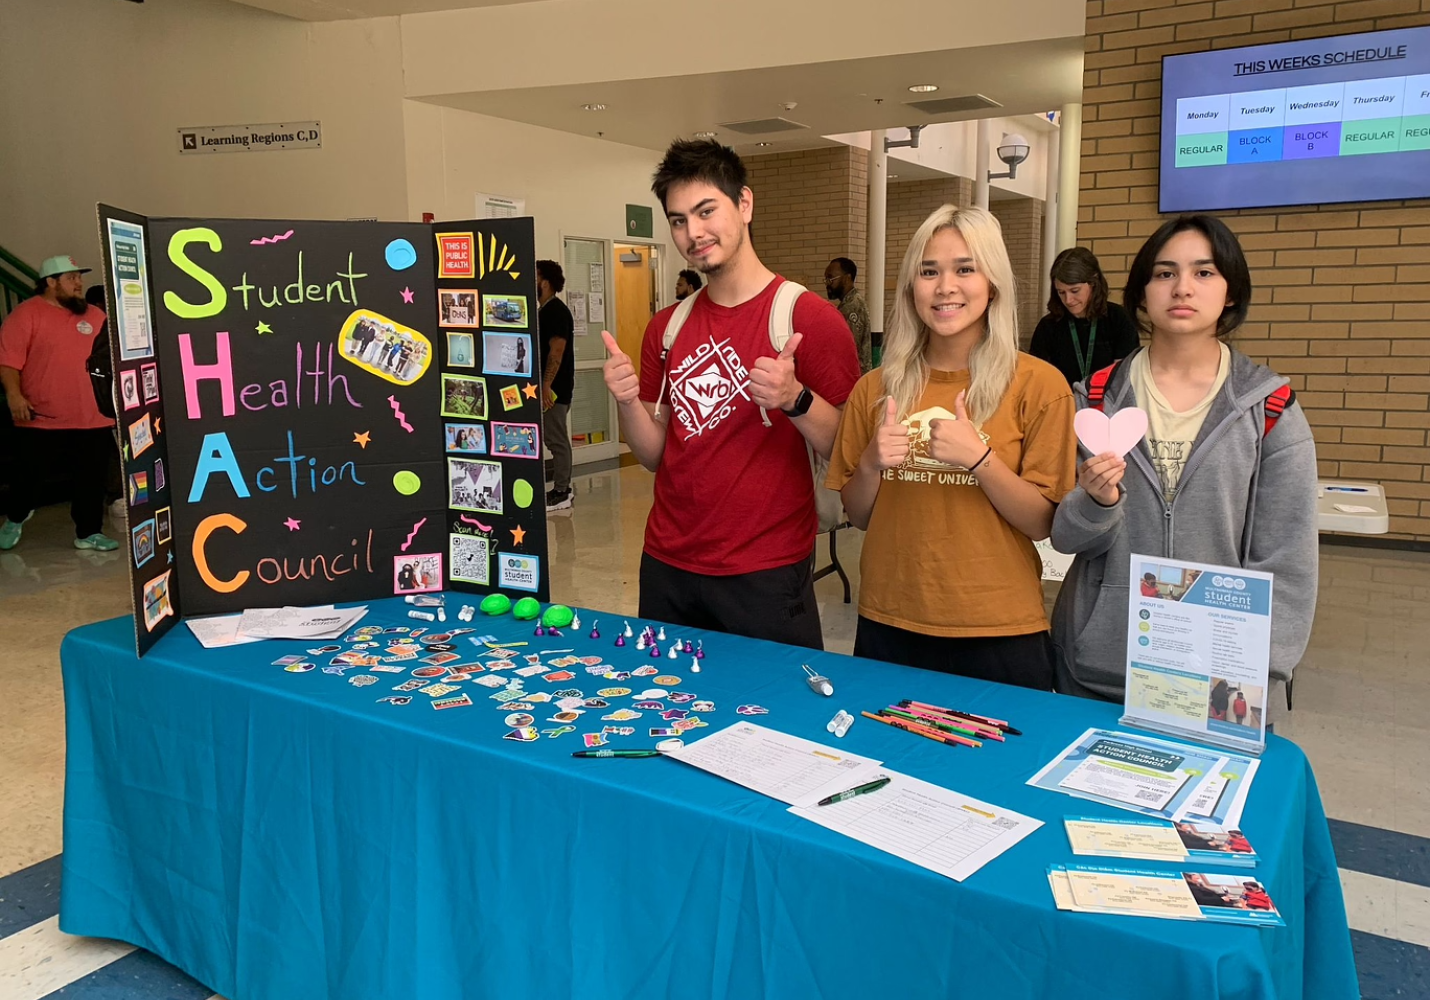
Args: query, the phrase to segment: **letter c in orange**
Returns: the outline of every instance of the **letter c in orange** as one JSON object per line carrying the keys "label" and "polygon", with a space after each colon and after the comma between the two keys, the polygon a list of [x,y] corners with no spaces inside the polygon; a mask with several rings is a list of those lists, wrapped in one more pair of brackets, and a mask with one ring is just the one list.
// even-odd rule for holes
{"label": "letter c in orange", "polygon": [[226,581],[218,580],[210,570],[206,558],[204,547],[210,534],[220,528],[227,528],[238,534],[246,530],[246,522],[232,514],[224,513],[207,516],[201,521],[194,535],[192,543],[192,552],[195,565],[202,580],[212,590],[219,593],[231,593],[245,584],[251,573],[247,570],[242,570]]}

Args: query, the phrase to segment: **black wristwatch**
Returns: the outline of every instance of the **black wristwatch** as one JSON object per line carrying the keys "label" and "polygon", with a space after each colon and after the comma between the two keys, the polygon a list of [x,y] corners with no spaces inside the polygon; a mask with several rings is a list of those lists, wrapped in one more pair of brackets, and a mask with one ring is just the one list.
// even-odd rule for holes
{"label": "black wristwatch", "polygon": [[815,396],[806,385],[803,387],[792,408],[781,411],[791,418],[805,416],[811,407]]}

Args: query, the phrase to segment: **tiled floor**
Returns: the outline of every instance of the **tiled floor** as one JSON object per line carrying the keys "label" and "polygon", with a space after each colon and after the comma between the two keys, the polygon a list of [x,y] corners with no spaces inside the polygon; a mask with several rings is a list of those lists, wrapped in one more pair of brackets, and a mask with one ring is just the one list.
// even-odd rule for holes
{"label": "tiled floor", "polygon": [[[1296,676],[1295,708],[1278,730],[1301,745],[1312,760],[1333,828],[1365,997],[1430,997],[1430,757],[1430,555],[1323,546],[1319,608],[1307,656]],[[64,730],[58,663],[58,644],[71,627],[129,612],[124,554],[74,551],[66,508],[54,507],[37,512],[19,546],[0,560],[0,788],[0,999],[35,1000],[48,996],[136,1000],[161,997],[206,998],[210,992],[147,954],[111,943],[65,938],[49,920],[9,920],[20,896],[51,914],[60,853]],[[637,467],[577,478],[575,508],[549,517],[553,597],[571,605],[600,606],[635,617],[639,558],[652,478]],[[852,651],[855,606],[842,604],[840,580],[832,575],[818,584],[827,647],[842,652]],[[841,532],[838,553],[857,590],[861,532]],[[827,543],[820,541],[819,565],[828,563]]]}

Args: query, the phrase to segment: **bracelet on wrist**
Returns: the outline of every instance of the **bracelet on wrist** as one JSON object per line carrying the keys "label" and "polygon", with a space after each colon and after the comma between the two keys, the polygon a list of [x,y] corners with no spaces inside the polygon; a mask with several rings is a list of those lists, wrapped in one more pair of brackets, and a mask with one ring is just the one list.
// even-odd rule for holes
{"label": "bracelet on wrist", "polygon": [[970,471],[975,471],[984,464],[984,463],[991,455],[993,450],[990,445],[979,460],[970,467]]}

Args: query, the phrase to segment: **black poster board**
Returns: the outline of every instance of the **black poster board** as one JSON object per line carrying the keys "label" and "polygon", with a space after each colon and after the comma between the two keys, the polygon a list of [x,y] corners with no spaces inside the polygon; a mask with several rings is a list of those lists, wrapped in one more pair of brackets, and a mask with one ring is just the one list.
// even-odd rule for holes
{"label": "black poster board", "polygon": [[[140,653],[182,613],[205,615],[284,605],[304,606],[448,590],[549,598],[533,230],[530,218],[435,224],[250,220],[145,219],[100,206],[107,255],[110,229],[122,221],[144,230],[147,240],[146,292],[154,357],[144,362],[124,357],[123,329],[114,329],[116,376],[147,363],[155,366],[163,412],[162,433],[140,459],[162,458],[172,540],[155,558],[171,559],[171,621],[146,619],[143,600],[150,576],[131,550]],[[110,297],[111,316],[125,317],[122,286]],[[124,434],[135,411],[118,410]],[[144,513],[131,497],[131,524]]]}

